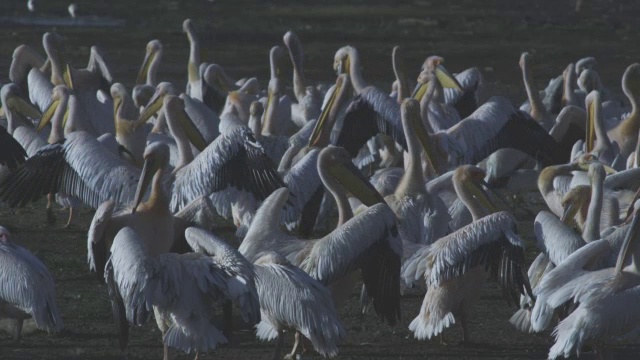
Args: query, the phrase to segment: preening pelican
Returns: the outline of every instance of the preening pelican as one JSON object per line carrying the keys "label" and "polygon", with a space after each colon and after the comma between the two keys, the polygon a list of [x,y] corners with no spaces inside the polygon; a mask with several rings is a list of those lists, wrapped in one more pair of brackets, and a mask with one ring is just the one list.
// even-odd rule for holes
{"label": "preening pelican", "polygon": [[36,69],[42,73],[45,73],[51,65],[49,61],[29,46],[25,45],[20,45],[13,51],[12,60],[9,71],[9,79],[25,91],[28,89],[27,81],[28,75],[31,69]]}
{"label": "preening pelican", "polygon": [[14,338],[15,342],[20,342],[23,320],[33,318],[37,327],[48,332],[58,332],[62,330],[64,325],[57,306],[53,278],[43,263],[29,251],[11,241],[11,235],[7,229],[0,226],[0,318],[7,318],[16,320],[14,331]]}
{"label": "preening pelican", "polygon": [[474,222],[436,241],[430,245],[421,247],[404,263],[402,273],[406,283],[410,284],[423,277],[428,288],[419,314],[408,327],[418,339],[430,338],[439,334],[445,329],[460,320],[463,331],[463,341],[469,341],[467,323],[470,310],[478,298],[480,289],[487,279],[491,277],[499,281],[507,301],[516,303],[518,294],[531,294],[529,282],[524,269],[524,242],[518,237],[515,218],[507,212],[490,212],[495,210],[480,189],[465,186],[455,189],[465,194],[463,198],[473,217]]}
{"label": "preening pelican", "polygon": [[299,268],[293,265],[283,256],[275,252],[260,252],[254,263],[254,267],[256,274],[256,285],[260,301],[261,315],[261,321],[257,326],[257,336],[263,340],[278,339],[273,359],[281,359],[280,354],[284,339],[284,330],[291,329],[296,330],[296,341],[291,353],[287,358],[294,358],[300,340],[299,333],[310,340],[315,350],[324,356],[335,357],[338,353],[337,344],[346,337],[344,329],[338,318],[331,296],[326,287]]}
{"label": "preening pelican", "polygon": [[212,323],[216,307],[229,300],[237,304],[244,318],[253,324],[258,320],[259,306],[252,268],[235,250],[224,244],[214,243],[204,230],[189,228],[184,235],[200,249],[204,248],[208,254],[191,253],[179,255],[174,253],[154,255],[146,245],[154,240],[147,235],[126,226],[117,233],[111,248],[111,256],[106,265],[105,273],[115,317],[121,330],[120,346],[123,350],[127,341],[121,336],[129,330],[127,322],[133,325],[142,325],[149,319],[151,305],[154,310],[157,323],[163,334],[164,359],[169,360],[168,348],[172,347],[188,353],[211,351],[228,340]]}

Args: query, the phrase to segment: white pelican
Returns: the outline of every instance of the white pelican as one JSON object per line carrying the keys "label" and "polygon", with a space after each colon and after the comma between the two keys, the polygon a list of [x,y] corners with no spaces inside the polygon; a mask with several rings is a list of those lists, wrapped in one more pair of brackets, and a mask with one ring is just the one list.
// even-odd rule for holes
{"label": "white pelican", "polygon": [[275,252],[260,252],[254,262],[254,268],[256,275],[256,285],[260,301],[261,321],[257,326],[257,337],[263,340],[277,339],[276,348],[273,359],[281,359],[280,354],[284,339],[284,330],[291,329],[296,331],[296,341],[291,353],[286,358],[293,359],[296,354],[301,334],[311,341],[315,350],[324,356],[335,357],[338,353],[337,344],[346,337],[344,329],[338,318],[331,295],[325,286],[294,265],[283,256]]}
{"label": "white pelican", "polygon": [[[423,72],[420,77],[422,81],[428,81],[427,85],[427,89],[424,95],[420,101],[422,120],[425,126],[431,133],[451,128],[461,120],[460,116],[454,107],[444,102],[444,90],[439,80],[435,71]],[[423,80],[422,77],[427,77],[430,79]]]}
{"label": "white pelican", "polygon": [[626,159],[635,149],[637,143],[640,126],[640,110],[638,110],[637,97],[640,92],[640,64],[635,63],[627,67],[622,79],[622,87],[625,94],[628,98],[631,104],[632,108],[631,112],[623,119],[612,128],[607,128],[607,134],[612,142],[617,142],[620,149],[621,156]]}
{"label": "white pelican", "polygon": [[15,84],[8,84],[3,86],[0,92],[0,98],[2,102],[4,111],[7,118],[7,132],[13,136],[16,140],[25,150],[28,156],[32,155],[39,149],[46,144],[46,140],[36,133],[33,123],[30,119],[38,119],[43,116],[38,109],[24,100],[19,95],[19,90]]}
{"label": "white pelican", "polygon": [[406,98],[411,96],[410,87],[406,73],[406,68],[405,64],[404,59],[401,54],[401,46],[395,46],[392,51],[392,63],[394,74],[396,78],[392,86],[392,92],[391,96],[393,97],[394,93],[399,104]]}
{"label": "white pelican", "polygon": [[524,267],[524,242],[518,237],[515,218],[507,212],[499,212],[489,213],[494,209],[479,188],[466,186],[455,189],[460,192],[473,217],[474,222],[436,241],[430,245],[419,248],[403,265],[403,277],[408,285],[423,277],[428,288],[419,314],[408,327],[418,339],[430,338],[439,334],[445,329],[459,321],[463,330],[463,341],[470,341],[467,325],[470,312],[479,295],[479,290],[489,277],[493,277],[499,281],[507,301],[517,303],[517,294],[532,294]]}
{"label": "white pelican", "polygon": [[444,88],[444,103],[455,108],[461,119],[470,116],[478,107],[478,94],[482,87],[483,80],[480,71],[476,68],[470,68],[458,74],[454,77],[443,67],[444,59],[438,56],[430,56],[424,62],[419,76],[417,80],[418,84],[412,96],[421,101],[427,85],[427,81],[431,78],[427,74],[434,72],[437,77]]}
{"label": "white pelican", "polygon": [[188,77],[187,81],[186,94],[201,101],[203,100],[202,95],[202,80],[200,76],[200,64],[201,60],[200,43],[195,30],[193,23],[191,19],[185,19],[183,22],[183,32],[187,35],[190,47],[190,50],[187,69]]}
{"label": "white pelican", "polygon": [[547,111],[542,102],[542,100],[538,91],[533,83],[533,77],[531,73],[531,57],[529,53],[525,52],[521,54],[519,64],[521,68],[523,79],[530,105],[530,110],[529,112],[532,118],[542,126],[547,131],[551,130],[554,124],[554,119]]}
{"label": "white pelican", "polygon": [[14,337],[15,342],[20,342],[23,320],[33,318],[37,327],[50,332],[60,332],[64,326],[56,304],[54,283],[51,275],[44,264],[28,250],[12,242],[11,235],[7,229],[0,226],[0,262],[2,269],[0,273],[0,318],[16,319]]}
{"label": "white pelican", "polygon": [[189,228],[185,233],[188,241],[211,255],[195,253],[179,254],[153,254],[146,244],[155,240],[150,234],[125,226],[115,237],[111,250],[111,255],[105,267],[105,277],[109,290],[114,316],[118,323],[121,349],[126,348],[127,322],[133,325],[142,325],[149,319],[151,305],[154,310],[157,323],[163,334],[164,359],[169,360],[169,346],[188,353],[214,350],[218,344],[227,343],[227,338],[211,323],[216,307],[229,300],[237,304],[244,318],[254,324],[258,321],[259,304],[254,283],[254,274],[250,264],[230,246],[212,240],[204,230]]}
{"label": "white pelican", "polygon": [[263,135],[262,132],[263,127],[262,116],[264,112],[264,108],[261,102],[255,101],[251,104],[250,111],[250,115],[248,127],[251,129],[257,142],[264,148],[266,153],[274,163],[279,164],[282,158],[289,146],[289,139],[287,136],[279,135]]}
{"label": "white pelican", "polygon": [[640,204],[636,203],[632,224],[627,231],[624,241],[618,255],[615,266],[595,271],[587,271],[598,258],[611,250],[611,245],[605,240],[594,241],[571,254],[546,276],[538,291],[538,301],[545,300],[545,304],[553,308],[557,308],[569,302],[573,302],[577,305],[575,310],[558,324],[553,333],[556,341],[549,351],[549,359],[555,359],[561,356],[568,357],[573,353],[579,356],[584,345],[588,343],[594,345],[597,355],[604,357],[605,345],[608,341],[637,333],[640,314],[634,305],[640,298],[640,272],[637,267],[638,241],[640,230]]}
{"label": "white pelican", "polygon": [[37,69],[40,73],[46,73],[46,72],[50,66],[50,61],[49,61],[29,46],[25,45],[20,45],[13,51],[12,60],[9,71],[9,79],[24,91],[28,90],[27,80],[29,72],[33,69]]}
{"label": "white pelican", "polygon": [[[203,81],[205,86],[203,86],[203,102],[217,114],[221,114],[223,108],[228,94],[231,91],[237,91],[241,87],[237,85],[235,80],[231,79],[220,65],[216,64],[209,64],[205,69],[203,76]],[[257,89],[251,89],[251,92],[257,92]]]}
{"label": "white pelican", "polygon": [[304,74],[303,61],[304,54],[301,42],[293,31],[288,31],[283,37],[283,41],[288,50],[293,66],[293,80],[294,94],[298,102],[297,104],[292,104],[292,109],[291,114],[293,122],[301,128],[307,122],[312,119],[317,119],[321,112],[322,98],[321,94],[317,88],[308,84]]}
{"label": "white pelican", "polygon": [[[250,261],[254,261],[261,251],[275,251],[326,285],[330,283],[335,302],[339,307],[352,290],[355,270],[362,269],[363,279],[369,295],[373,297],[376,311],[390,323],[396,323],[399,307],[399,290],[398,275],[400,259],[402,252],[395,222],[395,216],[387,204],[375,204],[383,201],[380,196],[351,163],[348,154],[341,149],[333,147],[323,150],[318,160],[318,169],[325,184],[335,197],[341,214],[341,220],[346,222],[323,238],[311,240],[299,239],[282,231],[278,225],[281,210],[289,198],[289,191],[283,188],[276,191],[262,204],[255,216],[246,236],[239,249]],[[351,212],[345,193],[345,188],[355,194],[367,204],[372,206],[354,218],[347,221]]]}
{"label": "white pelican", "polygon": [[158,68],[162,59],[163,51],[162,43],[159,40],[155,39],[149,42],[146,47],[146,52],[136,80],[136,85],[140,85],[145,84],[154,87],[158,84],[157,79],[157,74]]}
{"label": "white pelican", "polygon": [[291,121],[292,116],[291,111],[291,100],[288,95],[284,94],[283,82],[280,78],[280,64],[285,53],[284,49],[279,46],[273,46],[270,52],[271,76],[268,86],[267,96],[263,118],[263,122],[262,135],[290,135],[298,130],[296,124]]}

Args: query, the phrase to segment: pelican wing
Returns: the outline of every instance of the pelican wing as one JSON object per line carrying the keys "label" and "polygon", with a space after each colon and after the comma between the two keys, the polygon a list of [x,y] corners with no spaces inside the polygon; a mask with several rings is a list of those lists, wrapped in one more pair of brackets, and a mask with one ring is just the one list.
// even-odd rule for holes
{"label": "pelican wing", "polygon": [[395,101],[378,89],[373,87],[366,87],[352,102],[348,107],[346,112],[341,131],[337,139],[336,145],[343,147],[350,153],[352,157],[355,157],[364,144],[370,139],[379,133],[384,133],[390,136],[405,149],[407,147],[400,117],[400,107]]}
{"label": "pelican wing", "polygon": [[431,245],[427,255],[427,267],[425,274],[427,286],[438,286],[451,279],[459,277],[474,268],[481,266],[490,271],[491,275],[497,278],[503,290],[506,300],[518,304],[518,296],[532,293],[526,272],[524,256],[524,242],[515,234],[516,226],[514,217],[506,212],[499,212],[487,216],[437,241]]}
{"label": "pelican wing", "polygon": [[436,134],[453,158],[449,163],[458,164],[477,163],[499,149],[504,148],[514,148],[548,164],[562,163],[570,154],[563,154],[554,139],[536,122],[526,113],[516,110],[507,99],[500,97],[493,97],[480,107],[468,117],[445,132]]}
{"label": "pelican wing", "polygon": [[184,232],[188,243],[195,252],[202,253],[212,257],[216,264],[228,274],[236,280],[227,282],[231,297],[241,310],[244,320],[252,324],[259,322],[259,306],[258,297],[254,283],[255,275],[252,264],[234,248],[221,239],[209,232],[195,227],[190,227]]}
{"label": "pelican wing", "polygon": [[128,204],[134,197],[139,177],[140,171],[104,148],[93,136],[84,132],[74,132],[69,135],[63,144],[47,145],[26,161],[0,188],[0,197],[12,207],[22,206],[47,194],[61,192],[78,198],[85,204],[95,208],[105,201],[112,200],[119,204]]}
{"label": "pelican wing", "polygon": [[327,285],[355,270],[361,269],[364,283],[368,293],[373,299],[375,311],[391,324],[400,318],[399,288],[400,272],[402,252],[402,244],[399,237],[394,212],[385,204],[377,204],[344,224],[325,237],[316,241],[305,260],[299,266],[314,278]]}
{"label": "pelican wing", "polygon": [[[293,326],[312,342],[314,349],[325,356],[335,356],[338,352],[337,344],[346,337],[344,329],[338,317],[330,294],[327,288],[300,269],[292,265],[267,264],[263,265],[255,265],[257,291],[259,296],[261,310],[267,318],[277,319],[280,323]],[[262,336],[260,329],[267,326],[263,316],[263,323],[258,326],[258,336]]]}
{"label": "pelican wing", "polygon": [[4,127],[0,126],[0,164],[7,167],[12,170],[15,170],[20,164],[24,163],[25,159],[27,155],[25,149],[8,133]]}
{"label": "pelican wing", "polygon": [[[320,190],[324,190],[317,168],[317,161],[320,150],[314,149],[308,153],[289,170],[284,177],[284,182],[286,186],[290,191],[289,199],[284,208],[283,217],[283,221],[291,227],[299,222],[306,206],[307,206],[312,199],[320,201],[322,199],[314,199],[314,195]],[[311,229],[315,224],[316,219],[314,216],[313,219],[309,219],[308,223],[300,225]]]}
{"label": "pelican wing", "polygon": [[453,105],[461,118],[465,118],[474,112],[478,107],[477,91],[482,88],[483,78],[481,72],[476,68],[471,68],[455,75],[456,80],[459,82],[464,91],[461,91],[457,89],[449,88],[444,89],[444,95],[445,103],[448,104]]}
{"label": "pelican wing", "polygon": [[55,290],[53,280],[45,265],[36,257],[24,248],[9,242],[5,243],[0,242],[0,301],[6,302],[32,316],[38,328],[44,329],[50,332],[57,332],[63,329],[63,323],[59,313],[55,299]]}
{"label": "pelican wing", "polygon": [[111,85],[113,82],[113,77],[107,65],[105,60],[105,56],[103,51],[100,47],[96,46],[92,46],[91,48],[89,61],[87,66],[87,70],[98,75],[100,80],[100,84],[99,88],[109,94]]}
{"label": "pelican wing", "polygon": [[112,201],[106,201],[98,207],[92,221],[88,232],[87,245],[88,254],[87,255],[90,271],[97,273],[99,281],[100,280],[104,279],[104,271],[106,263],[108,259],[108,248],[104,238],[107,227],[113,215],[116,204]]}
{"label": "pelican wing", "polygon": [[225,190],[230,187],[253,194],[258,200],[264,200],[271,192],[284,185],[274,165],[265,153],[263,149],[255,140],[250,130],[246,127],[238,127],[233,130],[220,136],[192,161],[190,165],[180,170],[176,175],[171,208],[176,211],[187,205],[197,197]]}
{"label": "pelican wing", "polygon": [[534,224],[534,231],[536,236],[538,248],[549,257],[554,264],[560,264],[563,260],[585,244],[585,242],[582,237],[569,228],[559,220],[556,216],[549,212],[545,211],[541,211],[536,217]]}

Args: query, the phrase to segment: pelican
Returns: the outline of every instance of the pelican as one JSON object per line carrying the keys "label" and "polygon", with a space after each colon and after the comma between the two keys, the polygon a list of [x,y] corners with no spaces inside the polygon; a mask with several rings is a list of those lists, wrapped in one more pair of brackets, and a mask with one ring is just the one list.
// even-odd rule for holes
{"label": "pelican", "polygon": [[263,135],[289,135],[298,130],[296,124],[291,121],[291,101],[287,94],[285,95],[281,79],[279,77],[280,70],[279,69],[284,53],[284,49],[279,46],[274,46],[270,52],[271,76],[267,90],[268,94],[265,107],[262,132]]}
{"label": "pelican", "polygon": [[640,93],[640,64],[635,63],[627,67],[622,79],[622,87],[625,94],[628,98],[631,104],[632,108],[631,112],[614,127],[607,130],[607,134],[612,142],[617,142],[620,149],[621,156],[626,159],[635,149],[637,143],[638,135],[640,128],[640,114],[638,109],[637,98]]}
{"label": "pelican", "polygon": [[324,356],[335,357],[338,353],[337,344],[346,337],[344,329],[338,318],[330,293],[322,284],[294,265],[283,256],[275,252],[262,252],[257,255],[254,265],[256,276],[256,285],[260,301],[261,313],[261,321],[257,326],[256,334],[261,340],[270,340],[277,338],[276,348],[273,359],[280,359],[280,353],[284,338],[284,330],[291,329],[296,330],[296,341],[291,354],[287,355],[286,359],[293,359],[296,354],[300,333],[311,341],[315,350]]}
{"label": "pelican", "polygon": [[202,80],[200,76],[200,43],[195,31],[193,23],[191,19],[185,19],[183,23],[183,32],[187,35],[190,46],[190,51],[187,69],[188,77],[187,81],[186,94],[201,101],[203,100],[202,95]]}
{"label": "pelican", "polygon": [[124,350],[126,343],[127,322],[136,325],[143,325],[149,318],[149,308],[153,306],[157,323],[163,334],[164,359],[169,360],[169,346],[188,353],[210,351],[228,341],[212,322],[216,307],[230,300],[238,305],[244,318],[252,323],[256,323],[259,315],[259,303],[254,283],[253,269],[234,249],[224,244],[212,242],[205,231],[193,228],[186,229],[185,235],[190,243],[214,253],[210,256],[198,253],[176,254],[155,254],[147,245],[155,240],[147,233],[125,226],[115,237],[105,271],[105,279],[108,285],[114,316],[118,320],[120,328],[120,347]]}
{"label": "pelican", "polygon": [[[585,100],[587,112],[587,121],[585,143],[585,152],[591,153],[597,157],[601,161],[607,164],[618,168],[619,169],[623,168],[623,163],[624,159],[620,156],[620,149],[617,143],[611,142],[604,126],[601,112],[602,106],[601,97],[599,91],[595,90],[588,94]],[[615,161],[617,164],[613,165]]]}
{"label": "pelican", "polygon": [[265,150],[270,159],[275,163],[279,164],[282,158],[289,146],[289,139],[287,136],[279,135],[263,135],[262,132],[263,127],[261,118],[264,112],[263,104],[258,101],[254,101],[251,105],[250,110],[250,117],[248,126],[252,131],[257,141]]}
{"label": "pelican", "polygon": [[292,109],[291,114],[292,120],[297,126],[301,127],[307,122],[312,119],[317,119],[321,111],[322,99],[321,94],[316,87],[308,85],[305,77],[303,65],[304,54],[301,42],[294,32],[288,31],[283,37],[283,41],[288,50],[293,66],[293,78],[294,94],[298,102],[297,104],[292,104]]}
{"label": "pelican", "polygon": [[428,75],[434,72],[444,88],[444,102],[449,105],[453,106],[458,113],[460,118],[465,118],[474,112],[478,106],[478,102],[477,93],[482,83],[482,76],[478,70],[474,68],[468,69],[454,77],[443,67],[444,59],[438,56],[430,56],[425,60],[418,78],[418,84],[412,96],[420,101],[425,93],[428,81],[432,78]]}
{"label": "pelican", "polygon": [[591,343],[600,357],[604,355],[606,341],[634,334],[639,330],[637,324],[640,314],[632,304],[640,300],[640,273],[637,267],[636,253],[640,228],[640,204],[636,202],[632,224],[627,231],[615,265],[601,270],[589,271],[589,267],[597,258],[610,251],[611,245],[605,240],[598,240],[584,246],[569,256],[547,275],[538,292],[538,298],[545,298],[545,304],[553,308],[557,308],[571,301],[577,305],[575,310],[558,324],[554,330],[555,343],[549,351],[549,359],[555,359],[561,356],[568,357],[573,353],[579,355],[584,344]]}
{"label": "pelican", "polygon": [[12,135],[15,140],[25,149],[27,156],[31,156],[39,149],[46,144],[46,140],[38,135],[30,119],[40,119],[42,115],[39,110],[27,102],[19,96],[19,90],[15,84],[8,84],[3,86],[0,92],[0,97],[7,120],[7,132]]}
{"label": "pelican", "polygon": [[421,151],[420,142],[416,134],[422,126],[420,115],[420,106],[417,100],[409,98],[403,101],[401,107],[402,124],[406,138],[408,157],[406,164],[405,172],[393,194],[385,197],[385,200],[394,211],[400,222],[399,230],[403,240],[421,244],[429,244],[449,233],[449,227],[442,224],[448,224],[451,218],[446,207],[440,198],[427,193],[424,186],[424,178],[421,163]]}
{"label": "pelican", "polygon": [[525,52],[521,54],[519,64],[522,71],[523,79],[530,105],[530,116],[543,127],[547,131],[551,130],[554,124],[554,120],[551,115],[547,111],[543,104],[538,91],[534,86],[531,71],[530,59],[531,57],[529,53]]}
{"label": "pelican", "polygon": [[426,128],[433,132],[449,129],[461,120],[457,111],[453,106],[449,105],[444,102],[444,90],[440,82],[437,77],[437,73],[433,71],[425,75],[424,72],[421,76],[427,76],[431,79],[423,81],[428,81],[426,92],[420,101],[421,111],[421,117]]}
{"label": "pelican", "polygon": [[[220,133],[219,128],[220,118],[212,111],[201,102],[192,98],[184,94],[180,95],[185,104],[185,110],[207,144],[211,143]],[[154,94],[149,101],[146,106],[139,114],[137,121],[141,123],[145,122],[162,109],[163,101],[164,97],[168,95],[178,95],[178,92],[172,84],[167,82],[161,82],[157,86]]]}
{"label": "pelican", "polygon": [[401,46],[395,46],[392,51],[392,64],[394,72],[396,79],[392,85],[392,97],[394,97],[393,93],[395,93],[395,97],[400,104],[405,98],[410,97],[410,86],[406,74],[406,69],[404,59],[401,54]]}
{"label": "pelican", "polygon": [[430,338],[439,334],[445,329],[459,321],[463,330],[463,341],[469,341],[469,335],[467,326],[469,313],[473,305],[477,300],[481,286],[491,277],[497,279],[504,290],[506,300],[516,302],[518,294],[532,294],[524,268],[524,243],[517,234],[515,218],[507,212],[496,212],[481,190],[474,186],[456,187],[472,215],[474,222],[436,241],[430,245],[420,247],[403,265],[402,275],[408,285],[423,277],[428,289],[419,314],[408,327],[418,339]]}
{"label": "pelican", "polygon": [[157,86],[157,73],[163,54],[163,48],[162,44],[159,40],[155,39],[147,43],[145,56],[136,80],[136,85],[148,85],[153,87]]}
{"label": "pelican", "polygon": [[[388,323],[395,323],[398,315],[398,299],[399,285],[396,273],[399,269],[399,258],[402,252],[395,223],[395,216],[387,204],[376,204],[383,201],[380,196],[352,164],[347,153],[340,148],[330,147],[321,151],[318,161],[318,170],[324,183],[334,196],[339,209],[340,216],[338,228],[323,238],[311,240],[299,239],[282,231],[279,227],[280,210],[289,197],[289,191],[283,188],[274,192],[259,208],[239,249],[249,261],[254,261],[261,251],[274,251],[288,259],[292,264],[299,266],[313,277],[326,285],[333,284],[332,291],[335,304],[339,307],[352,290],[355,270],[361,268],[368,293],[373,297],[376,310]],[[345,187],[355,194],[367,204],[372,206],[354,218],[348,220],[352,215],[345,193]],[[376,256],[375,266],[366,260],[370,256]],[[386,274],[381,277],[372,275],[381,271]],[[381,294],[383,283],[389,290]]]}
{"label": "pelican", "polygon": [[0,273],[0,318],[6,318],[15,320],[14,335],[14,340],[20,343],[23,320],[33,318],[37,327],[48,332],[58,332],[62,330],[64,325],[55,300],[55,289],[53,279],[46,267],[39,259],[26,249],[12,242],[11,235],[7,229],[0,225],[0,262],[2,269]]}
{"label": "pelican", "polygon": [[49,61],[29,46],[25,45],[20,45],[13,51],[12,60],[9,71],[9,80],[19,86],[23,91],[28,89],[28,80],[27,82],[28,75],[31,69],[35,69],[41,73],[46,73],[51,65]]}

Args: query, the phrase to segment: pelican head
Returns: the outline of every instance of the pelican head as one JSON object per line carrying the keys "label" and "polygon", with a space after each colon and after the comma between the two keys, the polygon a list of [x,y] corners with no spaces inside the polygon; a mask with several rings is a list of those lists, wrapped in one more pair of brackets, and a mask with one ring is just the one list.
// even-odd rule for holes
{"label": "pelican head", "polygon": [[[69,97],[69,89],[64,85],[57,85],[52,90],[51,98],[52,102],[51,103],[42,116],[36,130],[41,131],[46,125],[50,123],[57,109],[61,105],[66,107],[67,102]],[[63,129],[66,123],[68,116],[68,108],[66,109],[62,125]]]}
{"label": "pelican head", "polygon": [[[166,116],[174,118],[184,132],[190,142],[200,151],[204,150],[206,148],[207,144],[205,140],[200,132],[184,109],[184,100],[177,96],[173,95],[168,95],[164,97],[163,106]],[[170,127],[173,125],[169,122]]]}
{"label": "pelican head", "polygon": [[284,63],[285,56],[287,52],[282,46],[273,46],[270,51],[270,56],[271,78],[280,78],[282,75],[282,67]]}
{"label": "pelican head", "polygon": [[192,20],[188,18],[184,20],[182,26],[183,32],[187,34],[188,35],[194,34],[195,32],[195,28]]}
{"label": "pelican head", "polygon": [[344,46],[337,51],[334,57],[334,63],[333,67],[337,75],[344,74],[348,74],[350,70],[351,62],[350,58],[353,52],[357,50],[350,46]]}
{"label": "pelican head", "polygon": [[159,61],[162,55],[162,51],[163,47],[161,42],[158,40],[151,40],[146,47],[146,51],[144,59],[141,67],[138,74],[136,82],[137,85],[143,84],[147,82],[148,73],[150,68],[153,63]]}
{"label": "pelican head", "polygon": [[[70,76],[70,68],[67,59],[64,39],[59,34],[47,32],[43,36],[43,47],[48,56],[51,61],[52,67],[52,76],[51,80],[54,85],[60,85],[64,84],[73,89],[71,77]],[[56,69],[53,68],[55,64]]]}
{"label": "pelican head", "polygon": [[607,174],[612,174],[616,173],[616,170],[608,166],[603,164],[599,161],[598,157],[589,153],[587,153],[580,156],[573,162],[574,170],[589,171],[591,165],[597,163],[602,164],[604,169]]}
{"label": "pelican head", "polygon": [[159,142],[154,142],[146,148],[143,156],[144,160],[144,164],[138,185],[136,191],[132,210],[132,214],[135,214],[138,208],[154,177],[162,171],[167,165],[169,163],[170,153],[169,147],[165,143]]}
{"label": "pelican head", "polygon": [[349,75],[345,74],[340,74],[336,80],[336,84],[334,90],[317,120],[308,144],[310,146],[325,146],[330,134],[332,130],[337,117],[337,115],[342,105],[347,99],[352,92],[352,88]]}
{"label": "pelican head", "polygon": [[17,85],[11,83],[3,86],[0,92],[0,97],[5,113],[12,112],[16,112],[24,116],[35,119],[39,119],[42,115],[39,109],[26,101],[19,95],[20,91]]}
{"label": "pelican head", "polygon": [[4,227],[0,226],[0,243],[6,243],[10,242],[11,236],[10,232]]}
{"label": "pelican head", "polygon": [[132,91],[132,96],[135,106],[141,109],[148,104],[150,99],[151,99],[155,92],[155,87],[145,84],[135,85]]}
{"label": "pelican head", "polygon": [[173,84],[168,82],[162,82],[157,85],[155,92],[145,107],[140,113],[138,119],[138,123],[143,123],[150,119],[154,115],[162,108],[163,103],[165,95],[176,95],[177,91]]}
{"label": "pelican head", "polygon": [[[318,170],[322,179],[326,183],[332,183],[331,179],[335,180],[340,185],[367,206],[371,206],[385,201],[381,195],[369,181],[353,163],[350,155],[344,148],[333,146],[328,146],[321,151],[318,158]],[[327,180],[327,175],[332,178]]]}
{"label": "pelican head", "polygon": [[204,72],[203,76],[203,80],[209,85],[224,93],[225,94],[229,92],[232,81],[228,79],[226,74],[221,66],[217,64],[209,64]]}
{"label": "pelican head", "polygon": [[563,208],[563,214],[560,221],[566,224],[568,224],[580,211],[583,218],[584,219],[588,210],[588,205],[591,195],[591,187],[588,185],[581,185],[573,188],[564,195],[561,201],[561,205]]}
{"label": "pelican head", "polygon": [[480,186],[483,185],[488,188],[484,179],[486,176],[486,172],[482,169],[476,166],[470,165],[461,165],[454,172],[452,180],[458,194],[469,194],[475,198],[483,207],[492,213],[500,210],[489,200]]}
{"label": "pelican head", "polygon": [[283,37],[283,41],[285,45],[289,51],[292,63],[295,69],[301,70],[302,66],[303,56],[303,51],[301,43],[299,39],[295,33],[289,30]]}
{"label": "pelican head", "polygon": [[600,78],[598,74],[595,70],[591,69],[586,69],[582,71],[577,81],[579,88],[584,91],[588,93],[592,91],[599,90],[601,82]]}
{"label": "pelican head", "polygon": [[451,88],[463,91],[462,87],[456,78],[448,72],[442,64],[444,63],[444,58],[437,56],[430,56],[424,62],[417,80],[417,85],[412,96],[415,99],[419,101],[425,94],[427,89],[427,85],[434,73],[443,88]]}
{"label": "pelican head", "polygon": [[576,62],[575,71],[576,75],[580,75],[584,70],[589,69],[593,69],[597,66],[597,62],[595,58],[593,57],[586,57],[581,59]]}
{"label": "pelican head", "polygon": [[437,168],[436,158],[432,147],[429,141],[429,135],[423,125],[420,113],[420,105],[419,101],[413,98],[406,98],[401,105],[401,116],[403,123],[407,123],[409,129],[415,134],[427,156],[428,161],[437,173],[439,173],[440,168]]}
{"label": "pelican head", "polygon": [[623,76],[622,81],[622,87],[625,94],[630,98],[636,99],[640,94],[640,64],[636,63],[628,66]]}

